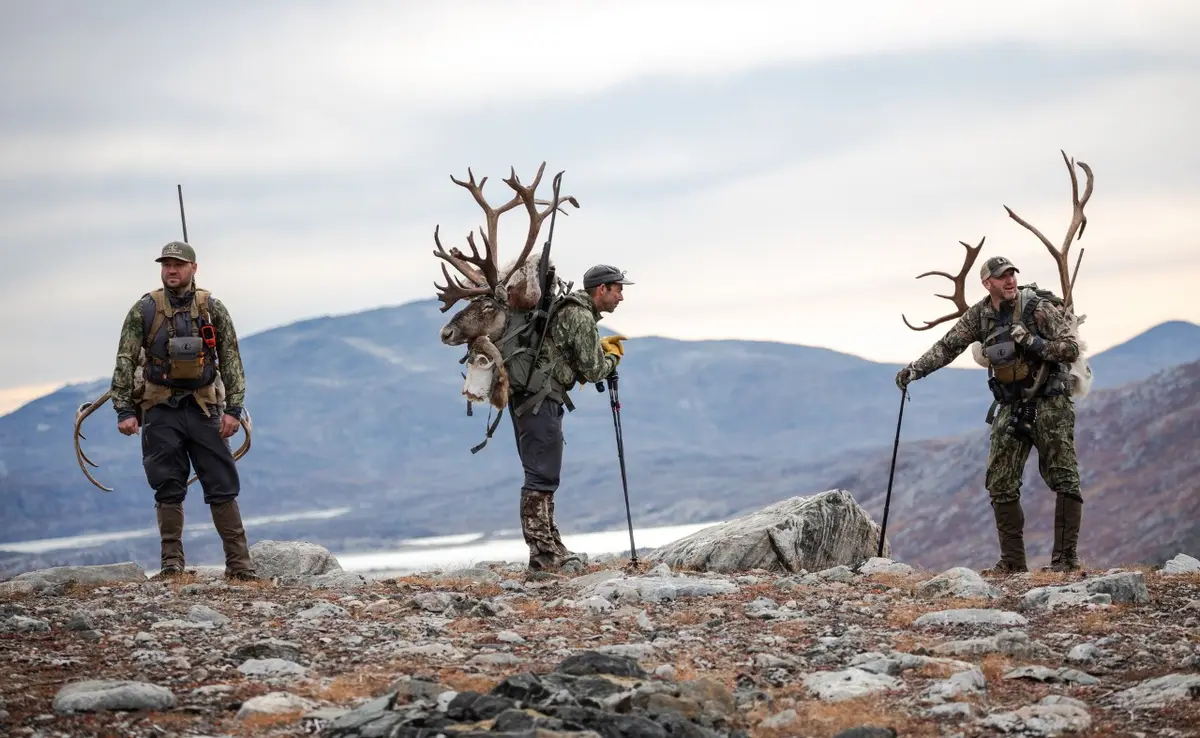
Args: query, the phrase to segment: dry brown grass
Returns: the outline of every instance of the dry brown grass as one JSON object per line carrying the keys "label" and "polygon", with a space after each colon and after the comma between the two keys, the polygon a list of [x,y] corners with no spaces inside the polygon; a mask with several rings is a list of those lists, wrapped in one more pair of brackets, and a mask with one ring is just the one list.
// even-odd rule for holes
{"label": "dry brown grass", "polygon": [[450,622],[446,627],[447,631],[455,633],[474,633],[490,629],[489,623],[482,618],[460,617]]}
{"label": "dry brown grass", "polygon": [[867,576],[864,580],[868,587],[877,591],[881,589],[891,589],[903,591],[911,596],[915,595],[916,589],[920,583],[932,577],[931,576],[918,572],[907,574],[881,573]]}
{"label": "dry brown grass", "polygon": [[232,728],[232,732],[236,735],[253,736],[261,735],[270,730],[292,725],[302,718],[304,711],[292,711],[284,713],[252,715],[236,721]]}
{"label": "dry brown grass", "polygon": [[377,672],[360,672],[362,673],[338,675],[326,686],[311,681],[294,689],[295,693],[306,698],[342,704],[365,698],[375,698],[383,695],[388,687],[395,681],[396,676]]}
{"label": "dry brown grass", "polygon": [[1000,654],[989,654],[984,656],[980,663],[980,668],[986,680],[990,684],[997,684],[1001,683],[1003,675],[1013,668],[1012,663],[1008,657]]}
{"label": "dry brown grass", "polygon": [[913,653],[920,649],[924,649],[929,650],[939,643],[938,639],[921,635],[916,633],[909,632],[899,634],[892,639],[892,647],[897,651],[909,653]]}
{"label": "dry brown grass", "polygon": [[541,610],[543,604],[540,600],[532,599],[526,599],[509,602],[508,605],[518,613],[524,616],[533,616]]}
{"label": "dry brown grass", "polygon": [[944,679],[948,678],[960,670],[948,663],[929,662],[917,668],[912,672],[915,676],[932,679]]}
{"label": "dry brown grass", "polygon": [[684,609],[672,613],[668,619],[672,623],[680,625],[694,625],[698,623],[707,621],[710,616],[703,612],[692,609]]}
{"label": "dry brown grass", "polygon": [[438,682],[460,692],[472,691],[482,694],[489,692],[498,682],[494,679],[483,675],[467,673],[453,668],[445,668],[438,671]]}
{"label": "dry brown grass", "polygon": [[923,721],[898,710],[895,705],[889,705],[887,699],[877,696],[871,696],[836,702],[827,702],[805,699],[796,703],[797,720],[788,726],[776,729],[757,727],[751,730],[751,735],[764,738],[780,738],[800,735],[827,738],[847,729],[861,726],[892,727],[902,736],[940,736],[940,729],[936,723]]}

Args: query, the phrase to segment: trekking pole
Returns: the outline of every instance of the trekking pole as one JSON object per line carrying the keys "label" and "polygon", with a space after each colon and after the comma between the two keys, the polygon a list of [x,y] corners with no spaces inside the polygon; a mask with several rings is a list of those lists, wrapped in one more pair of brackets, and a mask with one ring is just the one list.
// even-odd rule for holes
{"label": "trekking pole", "polygon": [[177,188],[183,234],[183,238],[184,242],[188,242],[186,226],[186,221],[183,202],[181,184],[177,184]]}
{"label": "trekking pole", "polygon": [[[630,541],[631,565],[636,567],[638,563],[634,538],[629,499],[626,468],[623,450],[623,434],[620,421],[620,404],[618,392],[618,375],[615,370],[610,375],[607,381],[614,424],[619,463],[621,475]],[[604,380],[596,384],[598,392],[604,390]]]}
{"label": "trekking pole", "polygon": [[907,387],[902,389],[901,401],[897,425],[885,502],[885,506],[878,549],[877,556],[882,559],[885,540],[886,530],[896,462],[904,404],[907,398]]}

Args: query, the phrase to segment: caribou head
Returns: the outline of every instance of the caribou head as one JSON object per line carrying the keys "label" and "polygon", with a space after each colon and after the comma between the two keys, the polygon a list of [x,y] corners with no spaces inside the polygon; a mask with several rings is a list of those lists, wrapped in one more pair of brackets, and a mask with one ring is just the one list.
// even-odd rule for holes
{"label": "caribou head", "polygon": [[[1078,329],[1087,315],[1077,315],[1074,310],[1073,289],[1084,249],[1080,248],[1073,272],[1069,269],[1069,249],[1074,240],[1081,237],[1088,221],[1083,210],[1093,191],[1094,175],[1089,165],[1083,162],[1076,162],[1060,150],[1069,173],[1072,187],[1073,214],[1061,247],[1057,248],[1035,227],[1020,217],[1009,206],[1004,206],[1008,216],[1034,234],[1043,244],[1054,259],[1060,280],[1060,290],[1073,335],[1080,348],[1080,357],[1068,368],[1072,379],[1072,396],[1084,397],[1090,389],[1092,373],[1086,354],[1086,345],[1079,335]],[[984,243],[982,239],[975,248],[964,242],[960,242],[967,250],[964,265],[956,276],[940,271],[931,271],[920,274],[917,278],[934,275],[946,277],[951,280],[955,288],[952,295],[936,295],[954,303],[956,310],[919,327],[912,325],[902,314],[902,319],[911,330],[923,331],[950,320],[956,320],[970,309],[965,297],[965,280]],[[979,342],[971,346],[973,359],[981,366],[986,368],[988,364]],[[1085,191],[1080,195],[1075,166],[1079,167],[1086,175]]]}
{"label": "caribou head", "polygon": [[[468,190],[484,212],[486,226],[479,229],[484,251],[481,255],[470,231],[467,236],[469,255],[454,247],[447,252],[440,241],[438,225],[434,230],[435,255],[446,262],[441,266],[447,285],[434,284],[444,313],[462,298],[468,302],[440,330],[440,341],[449,346],[464,345],[468,346],[468,366],[476,366],[483,362],[496,373],[494,388],[489,398],[492,405],[499,408],[507,404],[507,374],[496,345],[504,331],[510,310],[526,310],[534,308],[541,298],[542,288],[537,276],[541,251],[533,252],[543,220],[555,210],[567,214],[561,205],[568,202],[578,209],[578,200],[572,196],[560,196],[557,176],[552,200],[538,200],[535,195],[546,165],[543,161],[530,185],[522,185],[513,168],[505,183],[516,193],[509,201],[497,207],[489,205],[482,192],[487,176],[477,182],[470,168],[467,182],[451,176],[451,181]],[[525,242],[518,256],[501,267],[498,257],[498,222],[501,215],[523,204],[530,221]],[[446,267],[447,262],[455,268],[466,282],[451,275]]]}

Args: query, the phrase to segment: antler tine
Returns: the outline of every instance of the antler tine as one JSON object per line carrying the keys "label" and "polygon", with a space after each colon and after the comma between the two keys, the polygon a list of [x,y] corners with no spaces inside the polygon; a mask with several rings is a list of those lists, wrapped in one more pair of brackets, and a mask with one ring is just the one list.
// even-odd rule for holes
{"label": "antler tine", "polygon": [[434,240],[437,247],[433,252],[434,255],[445,260],[451,264],[465,277],[476,285],[482,285],[485,281],[485,277],[479,270],[469,264],[463,259],[453,253],[446,252],[441,243],[439,237],[439,226],[435,226]]}
{"label": "antler tine", "polygon": [[445,264],[441,264],[442,271],[447,281],[447,285],[443,286],[434,281],[434,285],[437,290],[437,297],[443,304],[439,310],[444,313],[460,299],[469,298],[490,293],[493,289],[488,286],[467,287],[451,276],[446,268]]}
{"label": "antler tine", "polygon": [[917,331],[923,331],[945,322],[961,317],[970,308],[965,296],[965,281],[968,273],[982,248],[986,237],[983,237],[977,246],[972,247],[964,241],[959,242],[967,251],[964,263],[958,274],[953,276],[946,272],[940,271],[930,271],[920,274],[915,278],[919,279],[928,276],[942,276],[952,281],[956,287],[952,295],[935,294],[935,296],[952,301],[956,307],[956,311],[931,321],[925,321],[924,327],[917,327],[908,322],[906,317],[902,314],[902,320],[911,329]]}
{"label": "antler tine", "polygon": [[112,390],[107,390],[92,403],[85,403],[78,408],[75,422],[73,443],[79,465],[86,478],[97,487],[106,492],[111,492],[112,488],[107,487],[98,482],[85,466],[85,462],[97,468],[96,464],[86,457],[81,448],[79,441],[82,436],[80,429],[83,422],[92,413],[110,399]]}
{"label": "antler tine", "polygon": [[[521,184],[513,168],[510,178],[504,181],[517,192],[517,197],[525,203],[530,220],[526,241],[520,254],[509,274],[515,273],[523,264],[533,249],[542,223],[548,215],[556,209],[563,213],[562,205],[569,202],[578,209],[580,204],[574,196],[561,197],[557,189],[559,177],[554,180],[555,192],[553,201],[537,200],[534,193],[541,180],[546,164],[543,160],[532,183],[527,187]],[[536,208],[540,204],[545,204],[546,208],[540,211]]]}
{"label": "antler tine", "polygon": [[498,286],[499,263],[497,250],[498,228],[498,220],[501,215],[520,204],[521,200],[519,194],[498,208],[489,205],[483,195],[482,189],[488,178],[486,176],[476,183],[472,170],[468,168],[469,179],[464,182],[451,175],[452,182],[468,190],[484,212],[486,224],[486,234],[481,228],[485,249],[485,256],[481,259],[464,258],[467,262],[479,264],[490,287],[494,289]]}
{"label": "antler tine", "polygon": [[1065,302],[1070,306],[1073,281],[1070,272],[1069,251],[1072,241],[1082,237],[1087,221],[1084,208],[1093,193],[1094,177],[1091,167],[1082,161],[1077,164],[1086,174],[1085,193],[1080,197],[1077,176],[1074,170],[1076,163],[1074,159],[1066,155],[1064,150],[1060,150],[1071,180],[1073,213],[1072,218],[1061,247],[1057,248],[1035,227],[1020,217],[1009,206],[1004,206],[1009,216],[1036,236],[1050,252],[1056,263],[1060,279],[1060,288]]}

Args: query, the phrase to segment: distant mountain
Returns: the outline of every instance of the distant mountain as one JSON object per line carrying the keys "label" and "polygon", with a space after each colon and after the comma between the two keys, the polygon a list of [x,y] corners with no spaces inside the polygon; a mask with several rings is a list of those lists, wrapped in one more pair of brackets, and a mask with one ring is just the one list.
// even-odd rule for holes
{"label": "distant mountain", "polygon": [[[249,516],[348,506],[354,510],[340,519],[294,524],[286,530],[328,543],[383,547],[400,538],[515,527],[521,476],[507,416],[486,449],[472,456],[467,449],[482,439],[489,408],[476,406],[474,417],[466,418],[458,361],[463,351],[439,344],[437,333],[446,317],[432,300],[346,315],[308,320],[241,338],[254,424],[253,448],[239,464],[243,477],[242,509]],[[621,413],[631,490],[639,524],[700,521],[725,514],[742,499],[770,500],[816,490],[791,478],[799,468],[833,456],[891,447],[899,396],[892,380],[898,367],[833,351],[783,343],[631,339],[621,369]],[[99,395],[109,384],[106,378],[65,388],[0,418],[0,542],[153,526],[153,496],[142,475],[138,440],[118,435],[110,405],[95,413],[85,426],[85,450],[101,467],[95,474],[116,491],[107,494],[89,485],[76,466],[71,443],[75,407]],[[576,530],[625,525],[608,395],[586,386],[573,394],[579,408],[566,419],[566,460],[558,510],[563,522]],[[979,429],[990,401],[981,369],[945,369],[914,385],[904,420],[904,439],[930,439]],[[1148,375],[1188,352],[1200,360],[1200,326],[1182,324],[1161,336],[1144,333],[1140,362],[1118,356],[1120,371],[1110,372],[1108,351],[1093,358],[1097,389]],[[207,521],[199,483],[192,485],[186,506],[190,522]]]}

